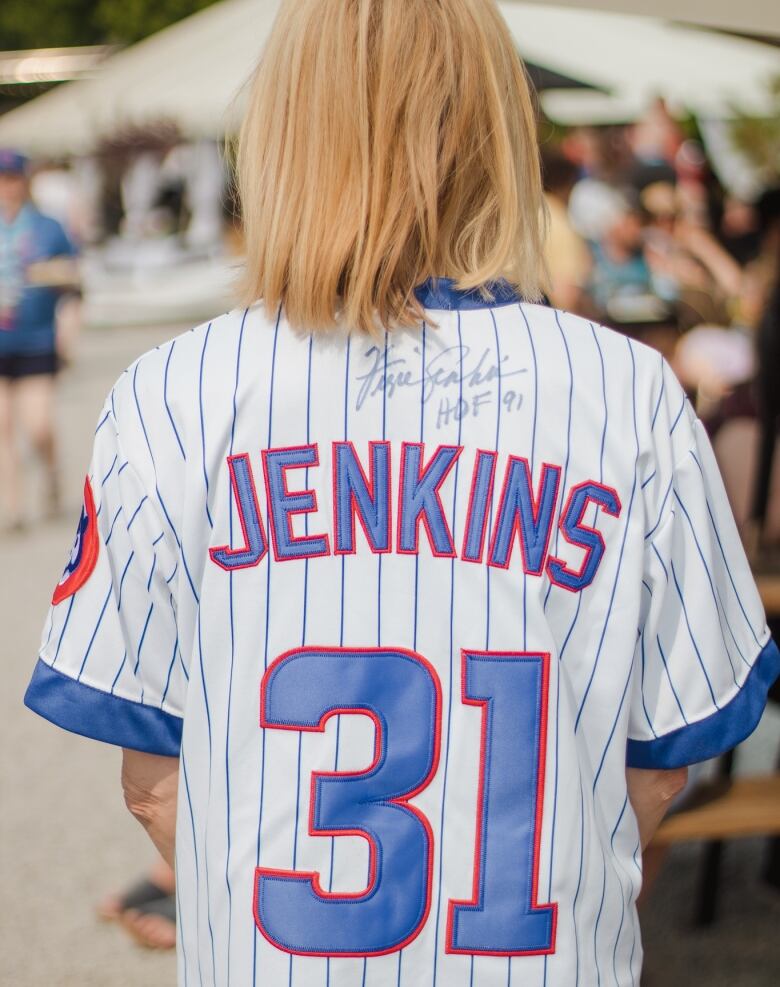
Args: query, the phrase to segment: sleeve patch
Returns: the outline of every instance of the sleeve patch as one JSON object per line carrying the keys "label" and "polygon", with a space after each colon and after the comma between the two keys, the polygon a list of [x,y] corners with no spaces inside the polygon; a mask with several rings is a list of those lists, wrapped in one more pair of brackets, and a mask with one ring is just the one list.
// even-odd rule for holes
{"label": "sleeve patch", "polygon": [[84,501],[71,554],[62,576],[53,593],[52,604],[56,605],[75,594],[88,580],[95,568],[98,559],[99,545],[96,513],[93,494],[88,476],[84,485]]}

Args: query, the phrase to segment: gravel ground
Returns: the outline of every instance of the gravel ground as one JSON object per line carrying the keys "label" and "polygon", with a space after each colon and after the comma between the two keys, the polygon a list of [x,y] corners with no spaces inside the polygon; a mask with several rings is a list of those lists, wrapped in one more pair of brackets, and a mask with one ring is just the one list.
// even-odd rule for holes
{"label": "gravel ground", "polygon": [[[0,752],[0,984],[16,987],[173,987],[176,968],[172,954],[152,954],[135,947],[117,927],[98,923],[93,908],[100,896],[136,876],[153,858],[145,836],[126,813],[119,789],[119,752],[53,728],[23,708],[21,700],[34,660],[47,601],[71,544],[91,435],[102,400],[117,375],[137,354],[174,334],[172,329],[127,329],[86,335],[78,364],[61,377],[60,424],[67,503],[63,521],[32,523],[23,535],[0,536],[3,592],[0,596],[0,624],[4,629],[2,656],[6,686],[0,693],[2,732]],[[727,848],[721,898],[721,919],[712,930],[690,928],[701,850],[699,846],[676,847],[648,901],[643,919],[648,987],[768,987],[780,983],[780,893],[760,884],[765,842],[746,839]],[[769,770],[780,743],[780,715],[770,711],[739,757],[741,770]],[[30,483],[31,517],[36,511],[34,472]]]}

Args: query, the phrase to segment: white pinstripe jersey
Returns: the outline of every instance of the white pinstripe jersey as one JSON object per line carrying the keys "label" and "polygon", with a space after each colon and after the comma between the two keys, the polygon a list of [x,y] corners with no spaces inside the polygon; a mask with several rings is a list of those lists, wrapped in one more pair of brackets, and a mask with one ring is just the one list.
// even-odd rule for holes
{"label": "white pinstripe jersey", "polygon": [[779,664],[706,435],[672,373],[656,353],[598,325],[500,293],[491,306],[442,282],[427,286],[428,325],[382,338],[298,333],[260,306],[226,315],[144,355],[118,380],[100,416],[76,546],[49,615],[27,704],[65,728],[128,747],[181,757],[177,846],[179,984],[240,987],[519,984],[529,987],[639,983],[641,948],[634,902],[641,882],[638,831],[626,792],[625,766],[671,767],[705,759],[731,747],[754,728]]}

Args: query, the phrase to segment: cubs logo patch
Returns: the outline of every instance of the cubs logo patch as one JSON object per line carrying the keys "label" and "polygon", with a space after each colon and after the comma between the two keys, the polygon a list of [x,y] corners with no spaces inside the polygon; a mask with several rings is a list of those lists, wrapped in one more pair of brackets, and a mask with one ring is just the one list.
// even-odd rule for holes
{"label": "cubs logo patch", "polygon": [[65,599],[74,595],[86,582],[92,573],[97,562],[99,546],[95,505],[90,481],[87,476],[84,487],[84,501],[73,548],[68,562],[52,597],[52,604],[56,605]]}

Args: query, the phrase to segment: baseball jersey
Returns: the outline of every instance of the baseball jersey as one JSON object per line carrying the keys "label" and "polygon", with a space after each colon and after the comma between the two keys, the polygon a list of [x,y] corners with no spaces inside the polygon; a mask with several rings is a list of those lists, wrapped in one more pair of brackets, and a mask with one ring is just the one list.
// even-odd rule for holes
{"label": "baseball jersey", "polygon": [[181,757],[176,848],[179,984],[242,987],[373,987],[638,985],[642,954],[635,905],[641,881],[640,835],[627,794],[625,766],[670,768],[713,757],[753,730],[780,665],[707,438],[675,377],[656,352],[602,327],[550,308],[524,303],[499,283],[488,300],[442,279],[419,288],[427,319],[419,328],[369,336],[336,331],[301,333],[261,304],[223,316],[143,355],[116,383],[99,417],[76,544],[54,596],[26,703],[65,728],[125,747]]}

